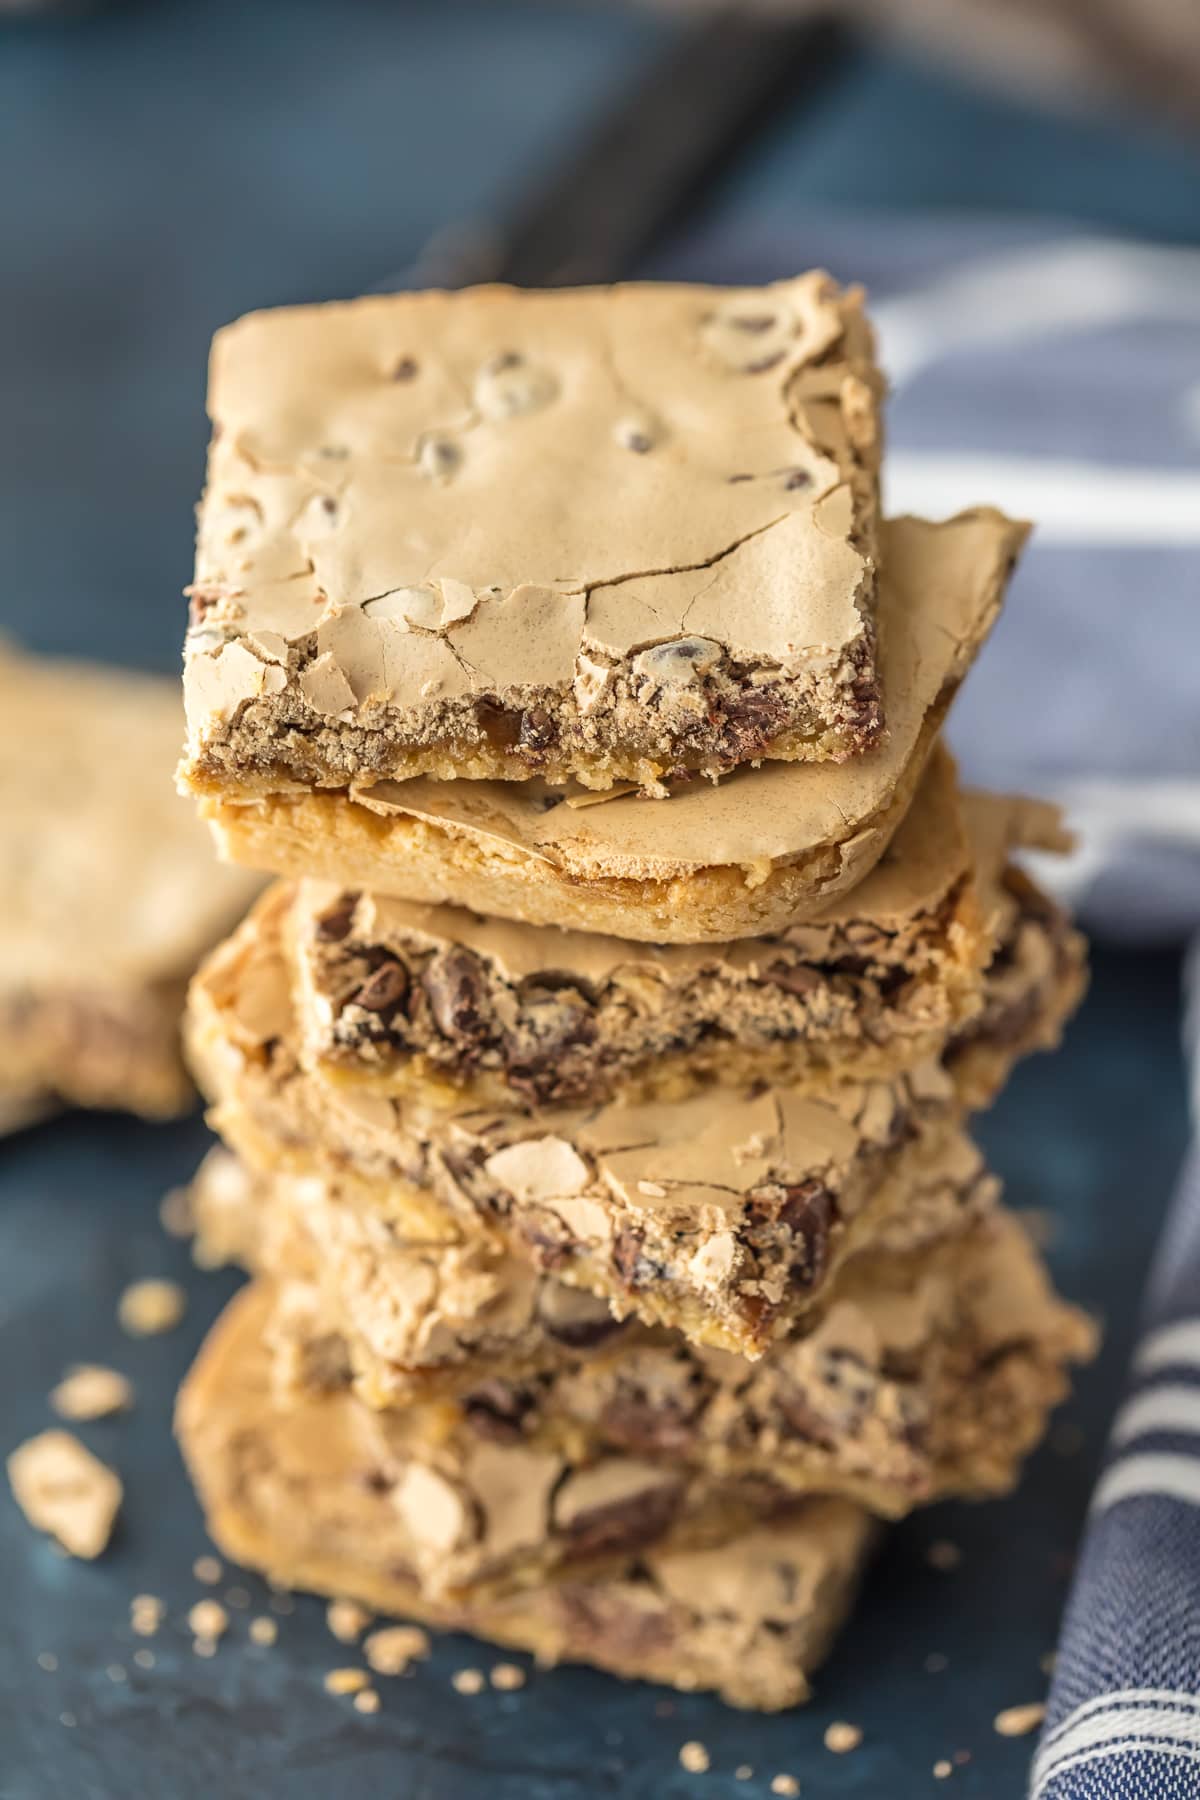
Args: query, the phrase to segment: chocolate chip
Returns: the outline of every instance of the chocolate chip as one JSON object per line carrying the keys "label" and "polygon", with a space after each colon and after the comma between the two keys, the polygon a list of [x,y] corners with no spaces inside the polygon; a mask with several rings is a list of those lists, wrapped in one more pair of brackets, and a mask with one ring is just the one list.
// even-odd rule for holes
{"label": "chocolate chip", "polygon": [[612,1551],[631,1549],[653,1541],[666,1531],[678,1511],[681,1482],[664,1482],[609,1504],[588,1509],[575,1516],[565,1527],[574,1557],[586,1557]]}
{"label": "chocolate chip", "polygon": [[616,1446],[634,1455],[651,1457],[684,1455],[692,1444],[695,1435],[694,1426],[696,1408],[686,1408],[673,1399],[657,1400],[639,1392],[618,1395],[604,1409],[602,1427],[608,1439]]}
{"label": "chocolate chip", "polygon": [[802,1287],[812,1287],[819,1283],[828,1268],[830,1237],[836,1214],[833,1196],[823,1183],[815,1179],[783,1189],[784,1198],[777,1214],[778,1223],[803,1243],[803,1260],[794,1271],[792,1279]]}
{"label": "chocolate chip", "polygon": [[404,1010],[410,990],[410,978],[407,968],[397,960],[389,960],[381,965],[352,997],[352,1003],[370,1012],[389,1019]]}
{"label": "chocolate chip", "polygon": [[415,358],[409,354],[400,358],[393,367],[391,373],[393,380],[400,382],[409,382],[416,378],[418,372],[418,364]]}
{"label": "chocolate chip", "polygon": [[517,740],[519,748],[528,755],[539,757],[549,749],[556,737],[556,725],[552,714],[545,708],[535,707],[526,710],[521,716]]}
{"label": "chocolate chip", "polygon": [[724,720],[718,735],[719,752],[723,760],[738,762],[749,760],[760,753],[782,729],[786,719],[786,703],[782,696],[769,690],[746,687],[727,706]]}
{"label": "chocolate chip", "polygon": [[799,1390],[783,1386],[778,1395],[778,1406],[790,1430],[790,1434],[828,1449],[834,1447],[837,1437],[829,1422],[818,1413]]}
{"label": "chocolate chip", "polygon": [[776,316],[766,312],[765,314],[734,314],[728,316],[726,322],[731,328],[744,332],[757,335],[772,329],[777,323]]}
{"label": "chocolate chip", "polygon": [[503,372],[521,366],[524,359],[520,352],[512,350],[499,353],[490,359],[484,366],[486,372],[491,374]]}
{"label": "chocolate chip", "polygon": [[616,1235],[611,1255],[613,1265],[625,1283],[632,1288],[666,1278],[666,1266],[656,1259],[645,1254],[643,1236],[632,1228],[626,1227]]}
{"label": "chocolate chip", "polygon": [[752,374],[766,372],[777,366],[784,359],[784,353],[782,349],[770,355],[748,364],[744,365],[744,372]]}
{"label": "chocolate chip", "polygon": [[798,467],[786,471],[783,485],[786,490],[794,491],[805,489],[812,485],[812,477],[809,471],[803,468]]}
{"label": "chocolate chip", "polygon": [[485,978],[478,958],[463,947],[457,946],[437,955],[430,963],[421,977],[421,984],[427,998],[434,1023],[443,1036],[459,1045],[480,1044],[488,1034]]}
{"label": "chocolate chip", "polygon": [[360,895],[356,892],[345,892],[330,910],[320,915],[316,923],[316,936],[320,942],[343,942],[349,934]]}
{"label": "chocolate chip", "polygon": [[823,977],[817,971],[805,964],[776,961],[765,970],[764,980],[792,995],[804,996],[824,986]]}
{"label": "chocolate chip", "polygon": [[510,1442],[521,1435],[523,1421],[534,1405],[534,1396],[529,1390],[517,1387],[497,1378],[485,1382],[468,1393],[462,1403],[467,1420],[477,1434],[496,1442]]}
{"label": "chocolate chip", "polygon": [[546,1334],[558,1342],[573,1349],[589,1348],[605,1341],[624,1329],[625,1323],[614,1318],[605,1300],[585,1290],[571,1288],[555,1282],[544,1287],[537,1301],[537,1317]]}

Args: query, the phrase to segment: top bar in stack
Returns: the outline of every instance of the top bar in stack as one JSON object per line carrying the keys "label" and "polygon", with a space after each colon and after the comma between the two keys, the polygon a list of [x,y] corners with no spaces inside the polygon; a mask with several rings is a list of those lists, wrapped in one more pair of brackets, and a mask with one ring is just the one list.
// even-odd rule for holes
{"label": "top bar in stack", "polygon": [[653,792],[680,773],[717,777],[748,761],[841,759],[874,742],[882,729],[873,640],[880,382],[859,296],[816,272],[751,292],[665,284],[532,294],[501,288],[395,295],[252,315],[217,336],[209,391],[213,433],[184,676],[191,731],[185,777],[194,790],[230,797],[415,777],[574,780],[593,790],[629,782]]}

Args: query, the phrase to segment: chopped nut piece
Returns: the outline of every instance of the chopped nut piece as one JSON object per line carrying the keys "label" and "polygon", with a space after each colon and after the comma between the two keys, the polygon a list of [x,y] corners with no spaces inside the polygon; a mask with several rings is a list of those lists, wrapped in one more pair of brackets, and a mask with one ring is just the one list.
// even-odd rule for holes
{"label": "chopped nut piece", "polygon": [[345,1667],[329,1671],[324,1678],[324,1686],[328,1692],[339,1696],[357,1694],[369,1687],[369,1677],[365,1670],[353,1667]]}
{"label": "chopped nut piece", "polygon": [[213,1555],[203,1555],[194,1560],[192,1567],[192,1572],[195,1579],[207,1585],[214,1585],[221,1580],[223,1572],[222,1563]]}
{"label": "chopped nut piece", "polygon": [[356,1602],[349,1599],[340,1598],[331,1601],[326,1611],[326,1622],[329,1630],[334,1637],[344,1643],[356,1642],[371,1621],[371,1614]]}
{"label": "chopped nut piece", "polygon": [[205,1599],[194,1604],[187,1615],[188,1625],[197,1638],[202,1638],[216,1640],[227,1630],[229,1622],[228,1615],[221,1603],[211,1599]]}
{"label": "chopped nut piece", "polygon": [[59,1716],[60,1723],[67,1728],[73,1728],[76,1724],[76,1718],[74,1714],[65,1710]]}
{"label": "chopped nut piece", "polygon": [[526,1680],[526,1672],[521,1666],[510,1663],[501,1663],[494,1666],[489,1674],[492,1686],[501,1691],[514,1691],[524,1687]]}
{"label": "chopped nut piece", "polygon": [[251,1597],[248,1590],[239,1586],[234,1586],[227,1590],[225,1596],[226,1604],[236,1610],[246,1610],[249,1606]]}
{"label": "chopped nut piece", "polygon": [[8,1457],[7,1468],[14,1497],[30,1524],[52,1535],[67,1553],[85,1559],[95,1558],[107,1547],[124,1491],[119,1477],[90,1453],[71,1433],[51,1429],[27,1441]]}
{"label": "chopped nut piece", "polygon": [[99,1418],[130,1408],[133,1400],[133,1385],[119,1372],[97,1365],[78,1365],[69,1369],[65,1377],[51,1392],[50,1404],[61,1417],[75,1421],[85,1421]]}
{"label": "chopped nut piece", "polygon": [[248,1632],[251,1642],[261,1646],[269,1646],[276,1643],[278,1635],[278,1627],[275,1620],[267,1616],[258,1616],[250,1621]]}
{"label": "chopped nut piece", "polygon": [[794,1797],[800,1793],[800,1786],[797,1778],[788,1773],[779,1773],[774,1776],[770,1785],[772,1793],[779,1796]]}
{"label": "chopped nut piece", "polygon": [[701,1742],[693,1740],[684,1743],[679,1750],[678,1760],[683,1768],[689,1772],[696,1773],[708,1772],[710,1765],[710,1758],[706,1746]]}
{"label": "chopped nut piece", "polygon": [[365,1638],[364,1649],[366,1660],[373,1671],[385,1675],[401,1675],[413,1661],[429,1655],[430,1641],[426,1632],[417,1626],[397,1625],[378,1629]]}
{"label": "chopped nut piece", "polygon": [[485,1684],[482,1672],[474,1668],[465,1668],[455,1672],[451,1678],[452,1685],[459,1694],[474,1696],[482,1692]]}
{"label": "chopped nut piece", "polygon": [[746,1764],[742,1764],[737,1766],[734,1772],[736,1781],[744,1781],[752,1779],[754,1771],[752,1765]]}
{"label": "chopped nut piece", "polygon": [[36,1659],[40,1668],[47,1672],[55,1672],[58,1667],[58,1658],[51,1652],[41,1652]]}
{"label": "chopped nut piece", "polygon": [[1027,1735],[1040,1725],[1045,1715],[1045,1705],[1039,1702],[1011,1707],[999,1712],[993,1722],[995,1731],[1003,1737],[1015,1737]]}
{"label": "chopped nut piece", "polygon": [[121,1295],[118,1308],[118,1318],[123,1329],[132,1336],[156,1335],[173,1329],[181,1320],[186,1310],[186,1295],[178,1283],[167,1279],[149,1278],[131,1284]]}
{"label": "chopped nut piece", "polygon": [[863,1735],[861,1728],[849,1723],[838,1721],[830,1724],[824,1735],[825,1748],[836,1754],[843,1754],[854,1750],[861,1744]]}
{"label": "chopped nut piece", "polygon": [[380,1699],[378,1693],[375,1689],[368,1687],[358,1692],[354,1697],[353,1704],[356,1710],[365,1714],[374,1714],[380,1710]]}
{"label": "chopped nut piece", "polygon": [[962,1562],[962,1552],[959,1546],[947,1540],[936,1540],[927,1548],[926,1559],[929,1565],[940,1572],[949,1572],[957,1568]]}
{"label": "chopped nut piece", "polygon": [[946,1779],[952,1774],[953,1766],[949,1760],[943,1758],[935,1762],[932,1772],[936,1779]]}
{"label": "chopped nut piece", "polygon": [[154,1668],[156,1660],[153,1652],[145,1648],[139,1648],[134,1652],[133,1659],[134,1663],[140,1668],[148,1670]]}
{"label": "chopped nut piece", "polygon": [[196,1637],[193,1641],[192,1648],[195,1655],[210,1659],[215,1656],[217,1648],[217,1639],[210,1637]]}
{"label": "chopped nut piece", "polygon": [[110,1681],[117,1685],[127,1680],[127,1672],[121,1664],[112,1663],[107,1666],[106,1673]]}

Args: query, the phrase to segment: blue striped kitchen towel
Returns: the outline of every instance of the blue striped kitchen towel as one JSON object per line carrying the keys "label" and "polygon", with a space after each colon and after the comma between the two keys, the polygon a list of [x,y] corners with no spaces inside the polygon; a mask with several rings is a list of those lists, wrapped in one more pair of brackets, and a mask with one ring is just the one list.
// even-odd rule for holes
{"label": "blue striped kitchen towel", "polygon": [[[1145,1323],[1126,1395],[1112,1425],[1108,1457],[1096,1487],[1062,1631],[1043,1735],[1033,1766],[1031,1800],[1196,1800],[1200,1795],[1200,1149],[1197,1145],[1188,1159],[1157,1254],[1147,1296]],[[1200,1121],[1200,952],[1191,956],[1187,1033],[1196,1117]]]}

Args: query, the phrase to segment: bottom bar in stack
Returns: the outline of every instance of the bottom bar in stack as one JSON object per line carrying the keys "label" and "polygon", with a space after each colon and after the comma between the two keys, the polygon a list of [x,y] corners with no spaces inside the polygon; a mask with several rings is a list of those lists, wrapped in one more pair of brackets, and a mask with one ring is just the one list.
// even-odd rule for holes
{"label": "bottom bar in stack", "polygon": [[380,1478],[374,1455],[374,1416],[350,1391],[320,1391],[283,1405],[275,1391],[264,1330],[270,1294],[256,1285],[233,1302],[211,1336],[180,1395],[176,1427],[214,1539],[226,1555],[283,1585],[356,1598],[377,1612],[398,1613],[534,1653],[542,1664],[573,1661],[687,1690],[713,1689],[732,1704],[766,1710],[788,1707],[808,1696],[808,1675],[822,1658],[849,1609],[877,1528],[864,1510],[839,1498],[815,1498],[731,1542],[700,1549],[646,1549],[599,1576],[579,1576],[489,1597],[433,1597],[410,1568],[411,1540],[389,1482]]}
{"label": "bottom bar in stack", "polygon": [[835,1629],[872,1536],[866,1511],[893,1517],[933,1498],[1003,1491],[1065,1390],[1065,1364],[1090,1354],[1091,1326],[1053,1295],[1037,1254],[1014,1218],[995,1210],[916,1258],[866,1254],[847,1265],[817,1317],[756,1365],[633,1321],[589,1331],[580,1296],[487,1247],[408,1245],[383,1232],[359,1236],[352,1209],[313,1182],[251,1180],[219,1154],[195,1189],[204,1260],[219,1248],[268,1270],[220,1323],[180,1399],[179,1432],[219,1545],[279,1581],[339,1594],[534,1650],[544,1660],[573,1659],[686,1687],[713,1687],[739,1704],[772,1708],[803,1697],[807,1673]]}

